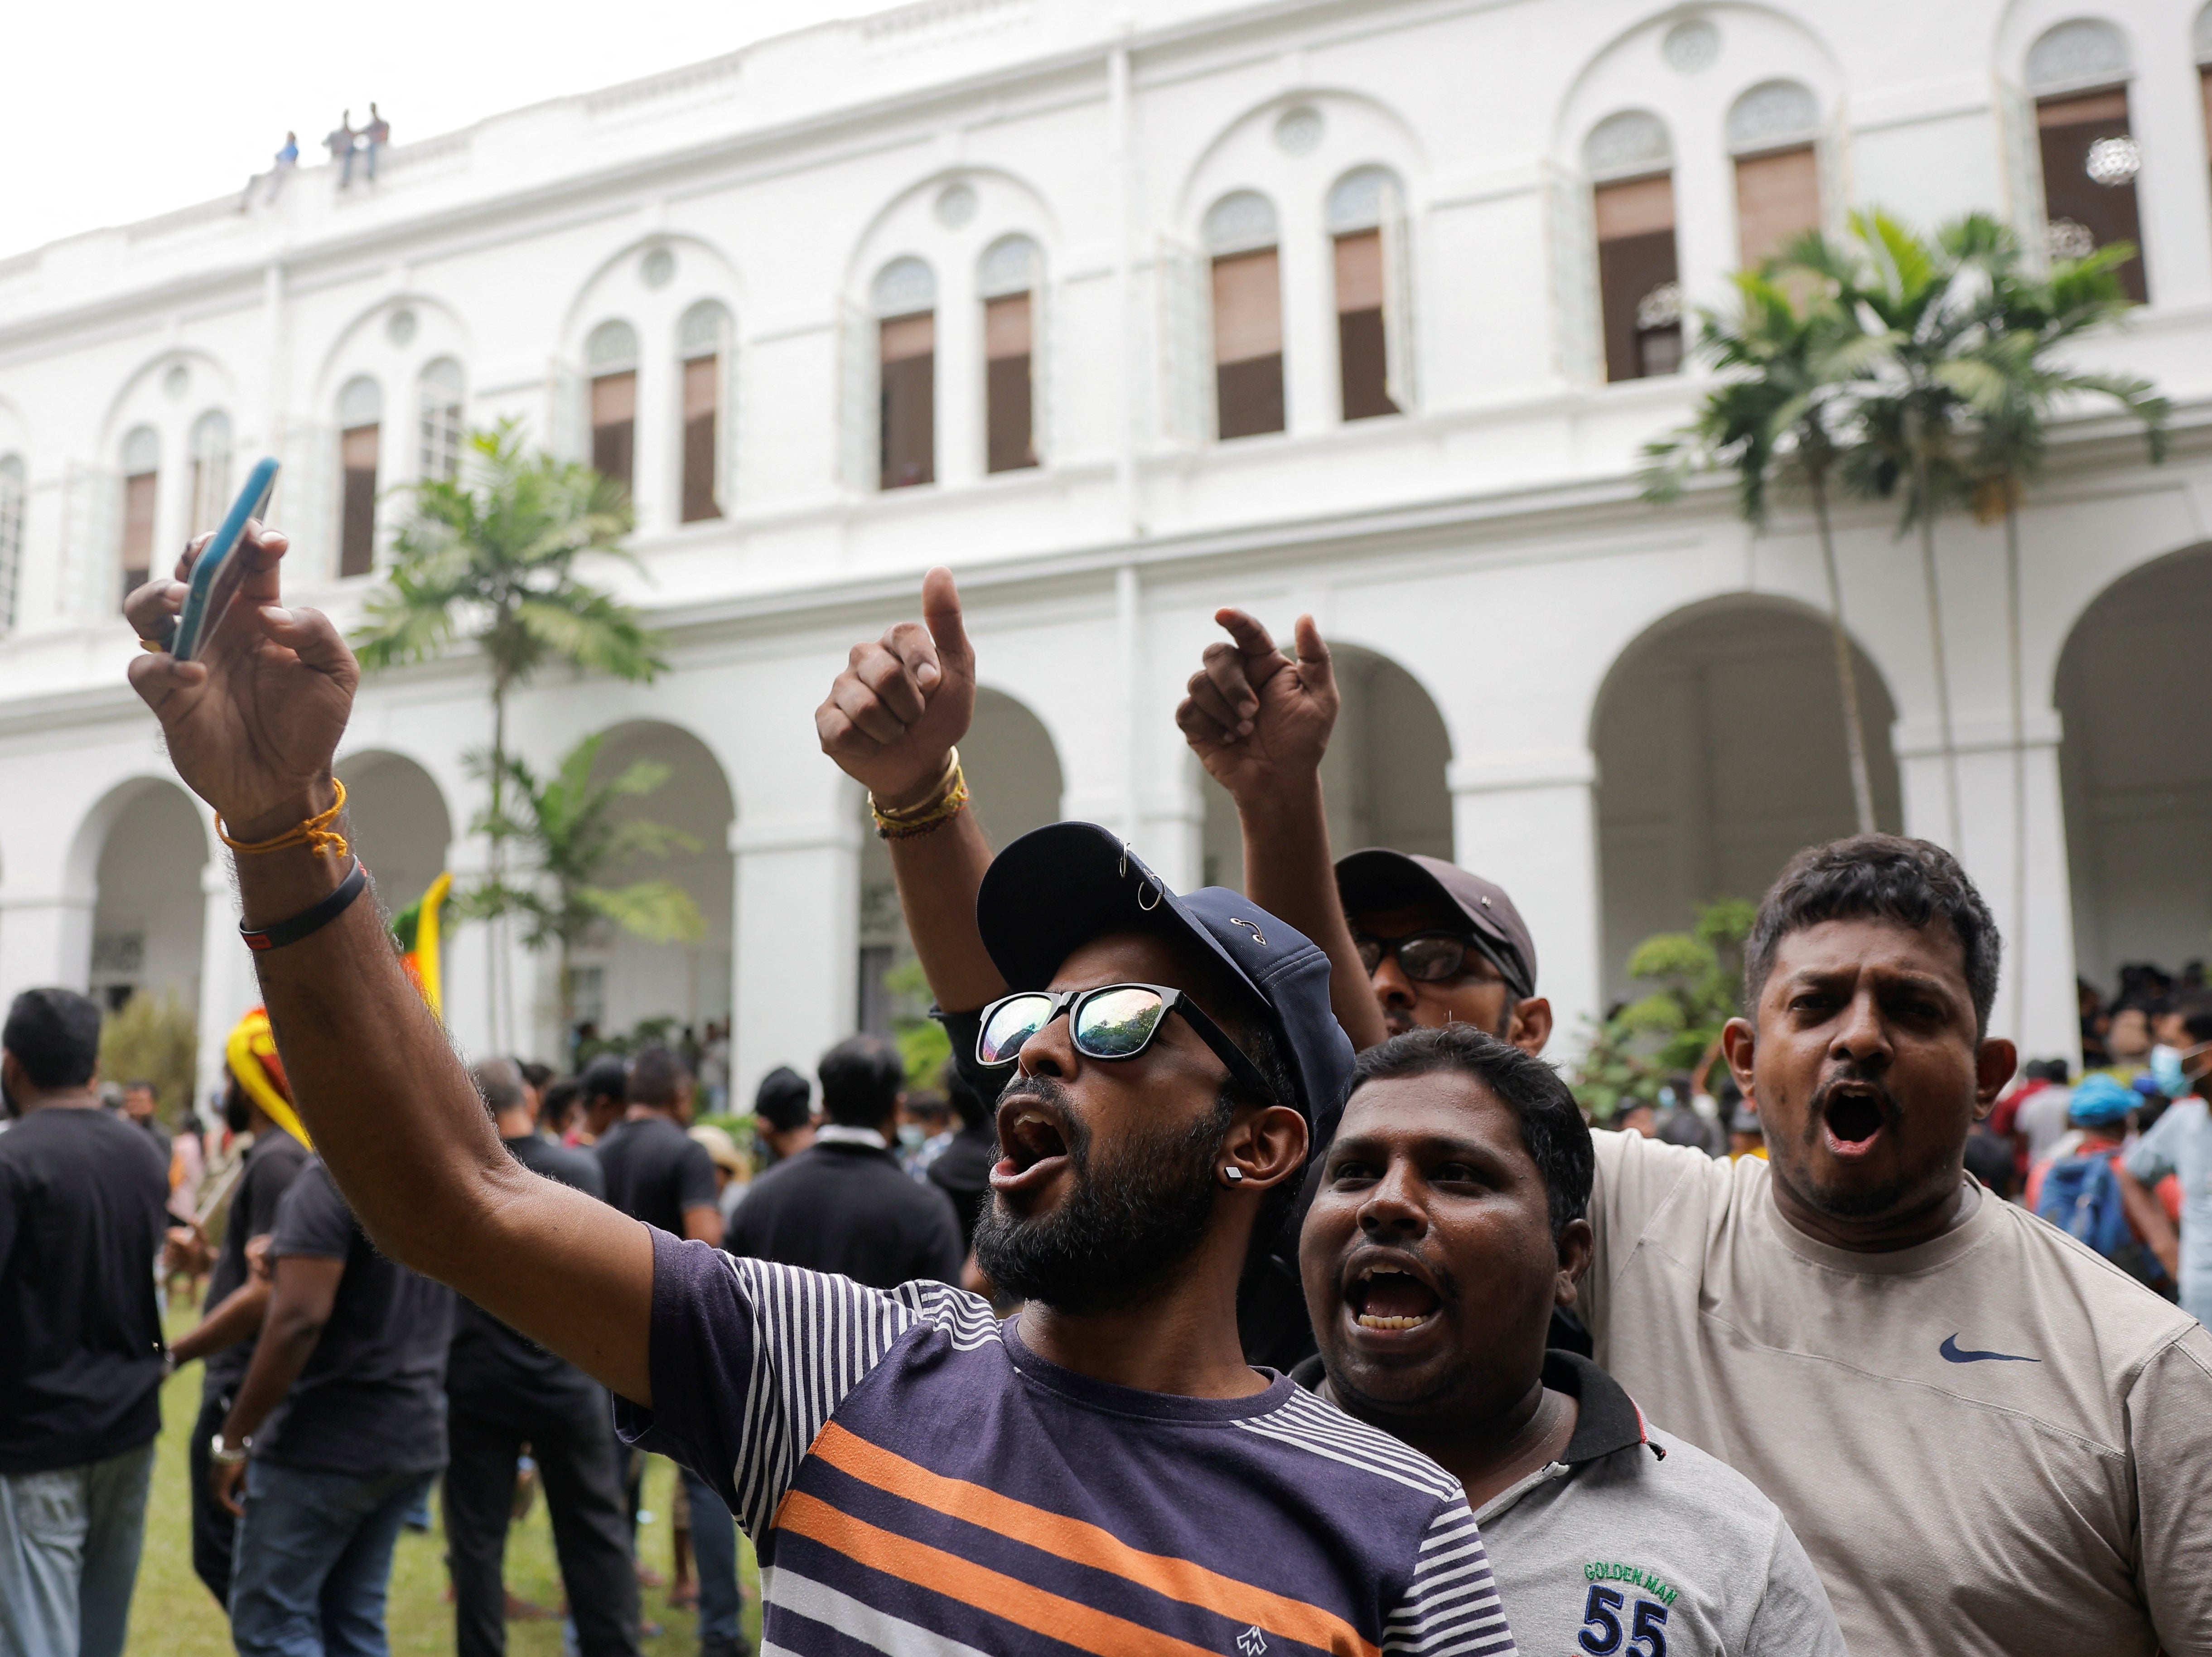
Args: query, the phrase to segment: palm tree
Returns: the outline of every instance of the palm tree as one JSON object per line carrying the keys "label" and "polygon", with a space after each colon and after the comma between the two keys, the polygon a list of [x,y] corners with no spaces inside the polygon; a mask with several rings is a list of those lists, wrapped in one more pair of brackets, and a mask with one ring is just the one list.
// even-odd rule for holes
{"label": "palm tree", "polygon": [[[626,491],[588,466],[526,453],[514,421],[470,434],[465,469],[457,479],[429,479],[413,487],[413,512],[398,534],[385,587],[370,598],[355,646],[365,668],[382,668],[433,657],[465,634],[481,652],[489,676],[493,723],[490,752],[482,769],[489,784],[490,806],[485,816],[490,884],[501,883],[509,819],[501,796],[510,774],[506,724],[509,694],[550,662],[563,662],[627,680],[649,680],[665,667],[658,635],[646,628],[637,612],[575,576],[574,564],[589,552],[635,561],[621,543],[634,522]],[[503,1021],[496,944],[489,968],[495,1039]]]}
{"label": "palm tree", "polygon": [[1903,528],[1917,529],[1941,737],[1950,842],[1956,847],[1962,822],[1958,762],[1935,538],[1936,517],[1971,495],[1960,455],[1971,422],[1953,367],[1984,332],[1986,288],[1981,272],[1984,253],[2007,233],[1986,215],[1970,215],[1944,228],[1931,243],[1880,209],[1852,214],[1848,242],[1808,237],[1793,245],[1784,262],[1824,285],[1840,311],[1856,319],[1865,337],[1882,343],[1856,404],[1856,442],[1847,451],[1838,476],[1856,492],[1882,499],[1903,494]]}
{"label": "palm tree", "polygon": [[[2142,424],[2153,462],[2163,459],[2169,405],[2147,379],[2073,371],[2051,360],[2057,349],[2082,332],[2115,319],[2131,306],[2117,273],[2136,251],[2126,243],[2107,246],[2079,260],[2055,260],[2045,274],[2029,269],[2013,235],[2005,232],[1981,255],[1989,287],[1984,337],[1950,367],[1949,377],[1972,411],[1972,444],[1961,459],[1978,522],[2002,521],[2005,543],[2005,598],[2014,819],[2013,948],[2019,951],[2024,934],[2027,899],[2027,785],[2018,511],[2027,483],[2040,472],[2046,456],[2050,421],[2057,405],[2084,398],[2110,398]],[[2014,974],[2016,1029],[2026,980]]]}
{"label": "palm tree", "polygon": [[1784,479],[1802,486],[1809,496],[1820,541],[1829,601],[1828,610],[1858,833],[1872,833],[1876,823],[1852,648],[1846,628],[1829,505],[1831,483],[1846,446],[1854,395],[1884,342],[1869,337],[1825,293],[1782,282],[1772,265],[1734,276],[1740,300],[1729,313],[1702,310],[1698,349],[1723,377],[1705,397],[1692,422],[1645,447],[1644,493],[1656,502],[1679,497],[1692,470],[1727,467],[1736,473],[1739,512],[1754,527],[1765,524],[1771,484]]}
{"label": "palm tree", "polygon": [[696,839],[672,826],[637,817],[617,818],[617,803],[654,793],[673,773],[660,761],[639,760],[611,781],[593,783],[592,773],[605,737],[603,733],[587,737],[570,750],[550,775],[542,779],[520,757],[504,761],[514,811],[507,820],[480,819],[477,830],[499,840],[514,839],[525,847],[531,866],[512,881],[495,876],[471,890],[463,900],[464,911],[477,917],[520,913],[528,925],[522,941],[533,950],[552,945],[558,950],[557,996],[563,1033],[574,1033],[574,952],[601,925],[610,924],[650,942],[696,942],[705,935],[705,923],[689,893],[671,879],[650,879],[610,885],[611,873],[629,860],[700,849]]}

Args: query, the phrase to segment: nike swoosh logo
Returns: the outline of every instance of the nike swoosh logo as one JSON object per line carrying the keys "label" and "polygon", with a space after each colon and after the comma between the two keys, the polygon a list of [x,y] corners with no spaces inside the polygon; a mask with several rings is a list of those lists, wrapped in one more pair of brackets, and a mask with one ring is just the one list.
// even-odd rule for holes
{"label": "nike swoosh logo", "polygon": [[1953,1363],[1968,1363],[1984,1361],[2040,1363],[2040,1358],[1993,1351],[1962,1350],[1957,1346],[1955,1333],[1941,1343],[1939,1355]]}

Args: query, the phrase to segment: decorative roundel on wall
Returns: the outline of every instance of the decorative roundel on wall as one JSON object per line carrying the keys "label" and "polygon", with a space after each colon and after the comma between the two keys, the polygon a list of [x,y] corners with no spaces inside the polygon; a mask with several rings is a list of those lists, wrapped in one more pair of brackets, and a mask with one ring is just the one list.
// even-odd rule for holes
{"label": "decorative roundel on wall", "polygon": [[191,379],[189,371],[185,365],[179,363],[170,367],[164,374],[161,384],[165,394],[173,400],[181,399],[190,389]]}
{"label": "decorative roundel on wall", "polygon": [[1683,74],[1695,74],[1711,66],[1719,57],[1721,44],[1718,30],[1712,23],[1701,18],[1681,21],[1668,31],[1662,42],[1662,53],[1668,65]]}
{"label": "decorative roundel on wall", "polygon": [[417,331],[418,323],[416,314],[410,309],[402,308],[394,311],[387,319],[386,328],[386,337],[393,347],[404,348],[413,342]]}
{"label": "decorative roundel on wall", "polygon": [[934,216],[943,228],[956,230],[963,228],[973,219],[977,209],[977,197],[973,189],[965,183],[955,183],[946,185],[937,196],[933,208]]}
{"label": "decorative roundel on wall", "polygon": [[665,247],[655,247],[644,254],[640,265],[640,277],[647,287],[656,289],[667,286],[672,280],[676,272],[676,260],[673,252]]}
{"label": "decorative roundel on wall", "polygon": [[1320,145],[1325,133],[1325,120],[1321,112],[1310,106],[1302,106],[1285,112],[1274,124],[1273,135],[1277,145],[1287,154],[1301,156],[1313,153]]}

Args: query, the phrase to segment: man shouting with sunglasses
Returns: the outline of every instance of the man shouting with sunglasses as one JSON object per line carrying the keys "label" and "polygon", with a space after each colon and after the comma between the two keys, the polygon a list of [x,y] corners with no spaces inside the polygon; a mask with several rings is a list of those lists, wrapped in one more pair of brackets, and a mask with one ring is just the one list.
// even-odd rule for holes
{"label": "man shouting with sunglasses", "polygon": [[[1063,827],[1013,849],[940,957],[965,976],[932,980],[945,1004],[977,1011],[1014,990],[1051,993],[995,1009],[975,1059],[1009,1074],[989,1229],[994,1268],[1033,1296],[1023,1316],[1001,1326],[981,1299],[934,1283],[887,1292],[680,1241],[525,1168],[506,1153],[439,1027],[403,972],[352,852],[331,761],[350,712],[358,666],[328,618],[280,605],[281,536],[253,531],[241,549],[246,575],[196,661],[167,652],[179,584],[149,582],[125,606],[149,648],[131,667],[183,780],[216,810],[236,859],[246,932],[301,1113],[354,1212],[386,1253],[447,1284],[611,1387],[623,1430],[707,1477],[755,1539],[764,1571],[763,1643],[791,1653],[1182,1649],[1221,1653],[1512,1650],[1477,1532],[1457,1484],[1431,1464],[1241,1359],[1234,1320],[1236,1285],[1257,1227],[1303,1169],[1314,1120],[1341,1108],[1351,1053],[1328,1017],[1328,962],[1287,926],[1223,893],[1182,902],[1101,831]],[[930,722],[913,718],[840,754],[870,787],[893,850],[938,841],[982,856],[949,747],[925,752]],[[892,700],[964,730],[973,682],[963,641],[901,658]],[[881,722],[843,679],[820,718],[825,740]],[[959,632],[949,575],[932,574],[931,614],[949,645]]]}

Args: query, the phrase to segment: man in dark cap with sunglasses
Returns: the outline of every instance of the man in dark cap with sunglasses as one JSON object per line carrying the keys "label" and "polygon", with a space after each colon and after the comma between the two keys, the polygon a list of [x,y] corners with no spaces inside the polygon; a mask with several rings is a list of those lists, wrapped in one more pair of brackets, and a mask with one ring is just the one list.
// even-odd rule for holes
{"label": "man in dark cap with sunglasses", "polygon": [[1176,716],[1194,752],[1236,802],[1244,841],[1246,879],[1254,897],[1304,929],[1337,961],[1347,985],[1366,980],[1374,999],[1340,992],[1335,1011],[1358,1048],[1415,1028],[1468,1023],[1534,1055],[1547,1045],[1553,1023],[1549,1002],[1536,994],[1536,948],[1524,920],[1503,888],[1443,860],[1380,847],[1355,851],[1336,861],[1332,873],[1340,906],[1315,901],[1331,883],[1319,768],[1340,705],[1329,653],[1310,617],[1301,617],[1295,631],[1295,659],[1283,655],[1267,630],[1246,611],[1225,608],[1215,613],[1231,639],[1208,646]]}
{"label": "man in dark cap with sunglasses", "polygon": [[[763,1569],[763,1643],[792,1653],[1183,1648],[1241,1653],[1403,1649],[1505,1654],[1513,1648],[1464,1494],[1433,1464],[1243,1358],[1235,1323],[1236,1288],[1268,1210],[1303,1174],[1310,1144],[1342,1104],[1352,1056],[1328,1009],[1328,960],[1291,928],[1231,893],[1178,897],[1103,830],[1063,824],[1020,841],[981,879],[982,899],[922,957],[941,1003],[976,1011],[1014,992],[1048,991],[1048,1006],[1017,1006],[984,1057],[1013,1059],[998,1120],[1006,1154],[993,1171],[994,1272],[1031,1303],[1003,1326],[979,1297],[934,1283],[885,1291],[678,1240],[523,1168],[505,1152],[442,1032],[404,974],[348,842],[330,768],[349,713],[359,667],[327,617],[280,605],[281,535],[249,533],[239,601],[193,662],[159,647],[179,583],[149,583],[125,611],[155,647],[131,665],[182,779],[216,810],[234,847],[245,932],[302,1116],[349,1204],[385,1254],[437,1278],[611,1387],[623,1430],[708,1478],[756,1541]],[[896,631],[888,662],[861,652],[817,719],[825,746],[871,787],[903,889],[929,869],[916,846],[987,860],[949,745],[928,753],[927,720],[873,718],[880,697],[964,729],[975,681],[949,574],[933,571],[924,592],[930,631]]]}

